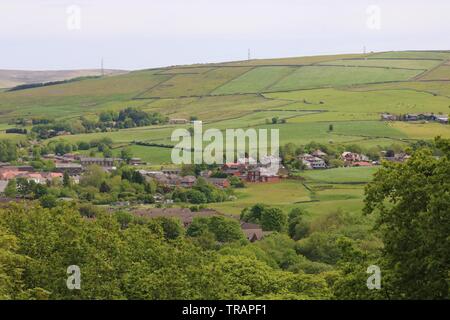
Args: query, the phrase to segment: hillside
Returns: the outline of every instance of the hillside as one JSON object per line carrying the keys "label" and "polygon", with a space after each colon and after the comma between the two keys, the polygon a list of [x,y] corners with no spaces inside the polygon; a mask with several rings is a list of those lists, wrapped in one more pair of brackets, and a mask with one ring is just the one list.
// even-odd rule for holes
{"label": "hillside", "polygon": [[[344,145],[357,143],[365,147],[386,146],[394,143],[403,144],[420,139],[432,139],[435,135],[450,136],[449,126],[434,123],[380,122],[380,113],[389,112],[393,114],[422,113],[448,114],[450,103],[450,51],[406,51],[374,53],[258,60],[162,68],[143,70],[96,79],[90,79],[58,85],[11,92],[0,92],[0,129],[8,127],[7,122],[20,117],[31,118],[47,117],[60,120],[77,118],[81,115],[95,117],[103,110],[119,110],[129,107],[136,107],[146,111],[159,112],[171,118],[187,118],[195,115],[208,126],[222,129],[239,127],[280,128],[281,143],[305,144],[312,141]],[[105,136],[111,137],[118,147],[130,144],[135,154],[152,163],[162,163],[170,161],[170,149],[134,145],[133,141],[171,144],[170,135],[175,125],[164,125],[127,129],[109,133],[96,133],[67,136],[63,139],[74,141],[88,140]],[[284,124],[266,124],[274,117],[287,120]],[[8,138],[21,138],[24,136],[9,134]],[[330,123],[335,128],[329,132]],[[7,136],[0,133],[0,138]]]}
{"label": "hillside", "polygon": [[[19,85],[36,83],[40,83],[67,80],[80,77],[93,76],[97,76],[101,75],[101,71],[98,69],[85,69],[83,70],[68,70],[46,71],[34,71],[12,70],[0,70],[0,88],[11,88]],[[113,70],[107,69],[103,71],[107,75],[112,75],[124,73],[122,70]]]}

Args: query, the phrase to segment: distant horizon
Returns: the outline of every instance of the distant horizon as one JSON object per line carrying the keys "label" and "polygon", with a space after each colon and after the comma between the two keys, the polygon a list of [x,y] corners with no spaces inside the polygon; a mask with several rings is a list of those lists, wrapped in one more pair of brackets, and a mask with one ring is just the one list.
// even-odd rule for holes
{"label": "distant horizon", "polygon": [[[185,64],[174,64],[164,65],[152,67],[146,67],[135,69],[126,69],[116,68],[104,66],[104,70],[121,71],[130,72],[142,70],[166,68],[173,67],[209,64],[220,63],[226,63],[235,62],[248,61],[248,59],[244,59],[240,60],[226,60],[209,62],[199,63],[198,62]],[[81,68],[67,69],[18,69],[0,68],[0,71],[12,71],[43,72],[72,71],[95,70],[101,70],[101,67],[79,67]],[[250,61],[260,60],[283,59],[296,58],[318,56],[330,56],[346,54],[365,54],[362,52],[341,52],[337,53],[324,53],[304,55],[292,56],[271,57],[255,58],[250,59]],[[366,54],[374,53],[391,52],[450,52],[450,49],[405,49],[403,50],[393,50],[371,51],[366,52]]]}

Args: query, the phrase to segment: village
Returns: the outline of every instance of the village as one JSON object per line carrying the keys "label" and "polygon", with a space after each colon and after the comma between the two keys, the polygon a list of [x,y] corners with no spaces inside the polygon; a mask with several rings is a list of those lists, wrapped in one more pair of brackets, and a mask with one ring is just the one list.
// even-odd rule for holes
{"label": "village", "polygon": [[386,121],[398,121],[415,122],[420,121],[435,122],[443,124],[449,124],[449,122],[448,115],[429,113],[407,114],[401,115],[397,115],[389,113],[382,113],[381,116],[381,120]]}
{"label": "village", "polygon": [[[259,162],[251,158],[239,158],[236,162],[226,163],[213,170],[202,170],[197,177],[193,175],[183,175],[181,167],[163,167],[159,170],[147,170],[148,165],[139,158],[132,158],[126,163],[130,166],[136,167],[138,172],[143,176],[149,179],[153,179],[160,185],[172,187],[180,186],[186,188],[192,187],[200,177],[204,179],[209,183],[220,188],[230,188],[230,177],[235,177],[246,183],[276,183],[289,177],[290,173],[283,164],[282,157],[267,156]],[[23,178],[39,184],[46,184],[55,179],[62,180],[65,173],[69,175],[74,183],[79,183],[81,175],[90,166],[95,165],[100,167],[106,172],[112,171],[126,161],[120,158],[85,157],[77,154],[70,153],[61,155],[50,154],[44,156],[44,159],[54,162],[54,167],[49,173],[33,168],[30,164],[12,165],[8,163],[0,163],[0,195],[2,194],[9,180]],[[311,153],[304,153],[296,156],[303,165],[303,170],[320,170],[331,168],[328,159],[328,154],[319,149]],[[372,160],[366,155],[345,150],[339,157],[345,167],[362,167],[380,165],[380,160]],[[392,154],[382,150],[382,159],[395,162],[403,162],[410,157],[406,153]]]}
{"label": "village", "polygon": [[[69,176],[72,183],[79,184],[85,172],[92,166],[97,166],[105,172],[112,172],[122,165],[127,165],[133,168],[148,182],[154,182],[163,189],[172,191],[178,188],[191,189],[201,180],[219,189],[227,190],[233,188],[232,181],[247,184],[279,183],[283,179],[289,178],[290,172],[283,164],[283,158],[276,156],[267,156],[259,162],[251,158],[241,158],[236,161],[200,171],[198,175],[183,173],[181,167],[162,167],[158,170],[150,170],[148,165],[139,158],[132,158],[127,161],[120,158],[92,157],[87,157],[72,153],[60,155],[50,154],[44,156],[45,160],[50,161],[54,164],[54,168],[48,172],[36,169],[29,164],[13,165],[6,163],[0,163],[0,199],[6,200],[5,191],[10,181],[20,179],[37,184],[44,185],[61,184],[65,176]],[[194,217],[224,217],[225,215],[203,205],[198,207],[172,207],[174,201],[165,193],[158,193],[153,195],[156,207],[134,208],[130,209],[134,215],[151,218],[168,217],[179,219],[184,227],[188,228]],[[299,154],[296,158],[303,164],[303,170],[325,170],[332,167],[328,159],[329,155],[318,148],[315,152]],[[358,167],[379,165],[380,161],[373,161],[366,155],[345,150],[339,157],[345,167]],[[242,231],[250,242],[261,240],[267,233],[260,225],[243,221],[239,221]],[[384,152],[382,158],[388,161],[403,162],[410,157],[406,154],[388,154]],[[125,206],[129,208],[130,202],[111,203],[112,209]],[[238,216],[228,215],[231,218],[239,220]]]}

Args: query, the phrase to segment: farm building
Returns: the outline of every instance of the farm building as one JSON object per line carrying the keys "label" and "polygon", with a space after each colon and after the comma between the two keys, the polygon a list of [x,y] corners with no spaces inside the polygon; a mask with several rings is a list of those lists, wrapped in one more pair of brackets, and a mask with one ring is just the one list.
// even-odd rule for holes
{"label": "farm building", "polygon": [[260,225],[246,222],[241,222],[241,228],[247,239],[251,242],[253,242],[261,240],[266,236],[272,233],[273,232],[263,231]]}
{"label": "farm building", "polygon": [[83,167],[85,167],[91,165],[98,165],[102,167],[113,167],[115,163],[119,163],[123,161],[122,159],[118,158],[100,158],[82,157],[84,158],[80,158],[80,162]]}
{"label": "farm building", "polygon": [[[152,208],[150,209],[140,209],[133,211],[133,214],[144,217],[153,218],[167,217],[170,218],[178,218],[182,223],[184,227],[189,227],[195,217],[203,217],[224,216],[218,212],[214,210],[209,209],[205,209],[197,212],[192,211],[187,208]],[[235,217],[230,216],[231,219]]]}
{"label": "farm building", "polygon": [[344,152],[341,154],[341,158],[344,162],[349,163],[362,161],[364,162],[368,162],[370,159],[366,156],[365,155],[351,152]]}
{"label": "farm building", "polygon": [[275,172],[269,168],[257,167],[259,168],[251,169],[247,172],[247,175],[246,180],[249,182],[278,182],[280,181],[280,177],[278,176],[277,172]]}
{"label": "farm building", "polygon": [[169,122],[169,124],[185,124],[189,123],[189,120],[185,119],[170,119]]}
{"label": "farm building", "polygon": [[230,182],[227,180],[229,179],[221,178],[206,178],[206,181],[212,184],[217,187],[222,188],[226,188],[230,187]]}
{"label": "farm building", "polygon": [[3,195],[8,184],[8,181],[6,180],[0,180],[0,195]]}
{"label": "farm building", "polygon": [[55,166],[54,172],[64,173],[65,172],[72,176],[78,175],[82,172],[83,168],[81,164],[73,163],[56,163]]}
{"label": "farm building", "polygon": [[395,115],[393,115],[388,113],[385,113],[381,114],[381,120],[386,121],[394,121],[398,120],[398,117]]}
{"label": "farm building", "polygon": [[326,153],[319,149],[315,150],[312,154],[314,157],[323,158],[329,156]]}
{"label": "farm building", "polygon": [[144,161],[143,162],[141,158],[131,158],[129,162],[130,165],[145,165],[146,163]]}
{"label": "farm building", "polygon": [[448,116],[437,116],[436,115],[435,120],[438,122],[443,124],[447,124],[449,123]]}
{"label": "farm building", "polygon": [[305,165],[306,169],[323,169],[327,168],[327,166],[325,162],[322,158],[317,157],[310,154],[303,154],[298,157],[301,162]]}

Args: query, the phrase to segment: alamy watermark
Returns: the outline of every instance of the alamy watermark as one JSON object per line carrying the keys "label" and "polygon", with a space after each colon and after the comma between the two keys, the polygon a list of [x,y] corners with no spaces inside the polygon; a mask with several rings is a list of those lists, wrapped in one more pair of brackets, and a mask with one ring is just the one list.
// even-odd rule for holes
{"label": "alamy watermark", "polygon": [[381,288],[381,270],[378,266],[374,265],[372,265],[367,268],[366,274],[367,273],[372,275],[368,277],[367,282],[367,288],[370,290],[375,290],[373,289],[380,290]]}
{"label": "alamy watermark", "polygon": [[380,30],[381,28],[381,8],[376,5],[372,5],[368,7],[367,6],[366,13],[368,16],[366,21],[366,25],[368,29],[375,30]]}
{"label": "alamy watermark", "polygon": [[66,8],[67,19],[66,22],[66,26],[69,31],[81,30],[81,25],[82,13],[80,6],[76,5],[71,5]]}
{"label": "alamy watermark", "polygon": [[245,129],[225,129],[225,138],[223,131],[213,128],[203,131],[203,126],[201,121],[193,121],[193,128],[190,130],[181,128],[174,130],[171,136],[171,142],[178,142],[172,150],[171,159],[174,164],[221,164],[233,162],[237,159],[247,159],[249,164],[259,164],[268,165],[274,171],[279,169],[280,161],[275,161],[272,159],[279,159],[279,129],[255,129],[251,128]]}
{"label": "alamy watermark", "polygon": [[81,274],[80,267],[76,265],[72,265],[67,268],[67,273],[69,276],[66,281],[67,288],[70,290],[80,290],[81,288]]}

